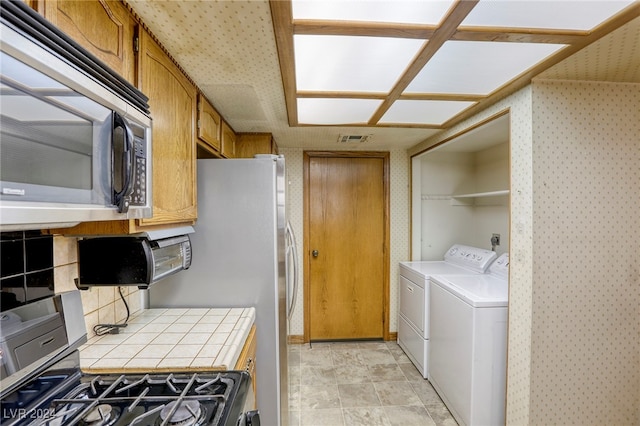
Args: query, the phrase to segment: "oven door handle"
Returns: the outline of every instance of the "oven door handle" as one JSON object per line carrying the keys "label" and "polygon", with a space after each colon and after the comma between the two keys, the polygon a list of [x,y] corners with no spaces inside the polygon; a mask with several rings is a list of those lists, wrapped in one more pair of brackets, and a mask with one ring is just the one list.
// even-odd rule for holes
{"label": "oven door handle", "polygon": [[[130,127],[124,118],[116,112],[113,112],[112,145],[112,170],[113,204],[117,206],[119,213],[127,213],[130,201],[130,195],[133,189],[135,161],[134,136]],[[116,129],[122,128],[123,132],[123,138],[120,158],[116,158],[120,152],[119,152],[117,144],[121,142],[116,140]],[[124,181],[121,189],[115,187],[115,181]],[[117,177],[117,170],[121,171]],[[115,167],[118,163],[121,167]]]}

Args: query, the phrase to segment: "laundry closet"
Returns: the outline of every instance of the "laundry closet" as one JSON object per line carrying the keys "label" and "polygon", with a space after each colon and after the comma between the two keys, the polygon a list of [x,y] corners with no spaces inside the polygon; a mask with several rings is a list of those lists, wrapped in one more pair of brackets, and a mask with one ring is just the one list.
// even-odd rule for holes
{"label": "laundry closet", "polygon": [[455,243],[488,249],[492,249],[492,242],[498,255],[509,252],[509,196],[510,182],[509,115],[505,114],[480,126],[462,132],[436,147],[412,158],[412,260],[441,260],[444,253]]}

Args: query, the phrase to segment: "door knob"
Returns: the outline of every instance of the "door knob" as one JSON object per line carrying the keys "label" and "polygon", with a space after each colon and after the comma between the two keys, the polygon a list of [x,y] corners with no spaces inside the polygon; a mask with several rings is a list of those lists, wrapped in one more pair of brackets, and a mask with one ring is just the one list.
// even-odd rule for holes
{"label": "door knob", "polygon": [[318,250],[313,250],[312,252],[312,256],[315,258],[317,258],[319,253],[318,254]]}

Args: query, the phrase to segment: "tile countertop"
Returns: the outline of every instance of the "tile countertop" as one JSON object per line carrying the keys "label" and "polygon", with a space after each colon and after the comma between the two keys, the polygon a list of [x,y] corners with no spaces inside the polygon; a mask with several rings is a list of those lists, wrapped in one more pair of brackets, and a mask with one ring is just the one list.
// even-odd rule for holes
{"label": "tile countertop", "polygon": [[121,372],[138,372],[228,370],[234,368],[255,319],[255,308],[229,308],[147,309],[135,314],[129,319],[127,327],[121,329],[120,334],[109,334],[92,338],[80,348],[80,359],[81,369],[87,373],[101,374]]}

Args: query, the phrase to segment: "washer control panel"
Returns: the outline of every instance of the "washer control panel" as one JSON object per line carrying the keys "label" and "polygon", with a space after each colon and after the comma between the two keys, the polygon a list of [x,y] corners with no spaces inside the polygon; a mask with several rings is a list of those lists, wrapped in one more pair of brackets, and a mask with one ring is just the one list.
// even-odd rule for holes
{"label": "washer control panel", "polygon": [[490,250],[465,245],[455,244],[445,253],[444,260],[451,263],[483,273],[485,272],[493,260],[495,260],[497,256],[495,252]]}
{"label": "washer control panel", "polygon": [[509,253],[505,253],[498,257],[496,261],[492,263],[489,269],[489,273],[508,279],[509,267]]}

